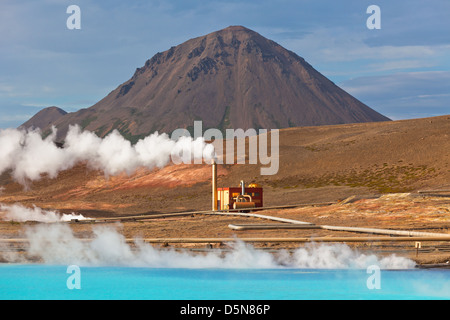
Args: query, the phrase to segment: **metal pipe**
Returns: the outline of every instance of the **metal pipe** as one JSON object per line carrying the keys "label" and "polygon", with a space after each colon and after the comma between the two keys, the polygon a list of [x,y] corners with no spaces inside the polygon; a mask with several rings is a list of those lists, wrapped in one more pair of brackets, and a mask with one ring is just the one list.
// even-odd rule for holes
{"label": "metal pipe", "polygon": [[377,234],[392,235],[396,235],[413,237],[449,237],[450,234],[423,232],[412,231],[402,230],[380,229],[376,228],[351,227],[332,226],[322,225],[322,229],[337,231],[344,231],[355,232],[366,233]]}
{"label": "metal pipe", "polygon": [[[445,241],[450,241],[450,236],[442,237],[394,237],[384,236],[380,237],[316,237],[276,238],[144,238],[139,240],[149,243],[221,243],[240,241],[247,242],[365,242],[378,241],[395,242],[432,241],[436,242]],[[0,243],[28,243],[29,239],[20,238],[22,239],[0,239]],[[80,241],[92,241],[95,239],[84,238],[79,238]],[[128,238],[124,241],[132,243],[136,241],[135,239]]]}
{"label": "metal pipe", "polygon": [[244,196],[245,194],[245,185],[243,180],[240,181],[241,189],[241,195]]}
{"label": "metal pipe", "polygon": [[441,190],[421,190],[417,192],[419,193],[433,193],[446,192],[450,192],[450,189],[445,189]]}
{"label": "metal pipe", "polygon": [[217,186],[217,165],[215,161],[216,160],[212,160],[212,209],[213,211],[217,211],[218,210],[217,199],[218,201]]}
{"label": "metal pipe", "polygon": [[419,237],[441,237],[446,238],[450,237],[450,234],[446,234],[425,232],[421,232],[402,230],[379,229],[375,228],[349,227],[318,225],[311,224],[311,225],[289,225],[284,224],[272,225],[243,225],[229,224],[229,229],[240,230],[265,229],[290,229],[288,228],[297,229],[322,229],[336,231],[344,231],[361,233],[378,234],[396,236]]}
{"label": "metal pipe", "polygon": [[[381,237],[307,237],[285,238],[153,238],[155,239],[145,238],[141,241],[152,243],[217,243],[222,242],[222,243],[239,241],[248,242],[360,242],[383,241],[391,242],[394,241],[402,242],[425,241],[450,241],[450,236],[444,237],[394,237],[385,236]],[[135,242],[135,239],[126,239],[127,242]]]}
{"label": "metal pipe", "polygon": [[[240,195],[235,198],[234,197],[236,203],[237,202],[252,202],[252,197],[249,195]],[[248,201],[245,200],[247,197]]]}
{"label": "metal pipe", "polygon": [[[172,212],[161,214],[142,214],[131,216],[106,217],[100,218],[92,218],[89,220],[80,220],[77,222],[89,223],[114,221],[119,220],[123,221],[130,220],[142,220],[160,218],[175,216],[187,216],[195,214],[209,214],[228,213],[237,212],[241,209],[230,209],[226,211],[221,211],[213,212],[209,210],[200,211],[202,210],[193,211],[177,212]],[[289,205],[274,206],[264,207],[260,207],[257,209],[261,211],[265,210],[278,209],[283,209],[299,207],[312,206],[325,206],[335,204],[335,202],[326,202],[322,203],[309,203]]]}
{"label": "metal pipe", "polygon": [[[423,232],[419,232],[399,230],[381,229],[372,228],[350,227],[329,226],[325,225],[321,225],[320,227],[325,230],[342,231],[356,232],[363,233],[377,234],[392,235],[408,236],[410,237],[414,236],[423,237],[450,237],[450,234],[435,233]],[[279,221],[291,223],[296,224],[305,224],[314,225],[311,223],[290,219],[287,219],[270,216],[261,215],[257,214],[245,214],[239,213],[239,215],[243,215],[251,217],[257,217],[266,219]],[[232,215],[236,215],[236,213],[229,213]]]}
{"label": "metal pipe", "polygon": [[322,229],[321,226],[313,225],[305,225],[286,223],[280,223],[276,224],[230,224],[227,226],[231,229],[236,230],[259,230],[280,229]]}
{"label": "metal pipe", "polygon": [[250,213],[230,212],[217,212],[219,213],[213,212],[205,212],[202,214],[215,214],[223,216],[227,215],[236,216],[240,216],[253,217],[272,220],[277,221],[295,224],[299,224],[312,225],[312,223],[295,220],[277,217],[269,216],[258,214]]}

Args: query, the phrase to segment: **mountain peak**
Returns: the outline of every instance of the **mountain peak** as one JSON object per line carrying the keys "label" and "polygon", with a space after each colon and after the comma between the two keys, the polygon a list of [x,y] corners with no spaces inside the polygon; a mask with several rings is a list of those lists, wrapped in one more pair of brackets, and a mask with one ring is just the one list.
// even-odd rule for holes
{"label": "mountain peak", "polygon": [[256,32],[250,29],[240,25],[235,25],[233,26],[229,26],[223,29],[222,29],[215,32],[243,32],[252,33],[256,33]]}
{"label": "mountain peak", "polygon": [[42,109],[26,122],[18,128],[30,129],[39,128],[39,129],[44,128],[50,125],[61,117],[67,114],[67,112],[60,108],[55,106],[53,106]]}
{"label": "mountain peak", "polygon": [[223,130],[227,128],[242,129],[279,128],[379,121],[390,120],[371,109],[341,89],[317,71],[302,58],[274,42],[243,26],[231,26],[187,41],[155,55],[134,73],[133,77],[119,86],[92,107],[62,116],[52,123],[59,128],[58,133],[64,135],[70,124],[79,124],[103,137],[115,128],[131,140],[145,136],[156,131],[169,133],[178,128],[192,128],[195,120],[203,120],[203,129],[216,128]]}
{"label": "mountain peak", "polygon": [[227,27],[221,30],[225,31],[253,31],[241,25],[232,25]]}

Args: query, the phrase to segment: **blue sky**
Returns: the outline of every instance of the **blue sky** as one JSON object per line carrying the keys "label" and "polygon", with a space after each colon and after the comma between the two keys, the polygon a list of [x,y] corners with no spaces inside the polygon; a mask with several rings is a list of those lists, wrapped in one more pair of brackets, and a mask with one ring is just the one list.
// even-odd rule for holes
{"label": "blue sky", "polygon": [[[450,0],[371,1],[357,0],[323,1],[318,0],[242,1],[167,1],[33,0],[0,0],[0,128],[17,127],[44,107],[56,105],[69,112],[91,106],[133,75],[134,71],[155,54],[190,39],[233,25],[243,25],[295,52],[328,78],[372,108],[395,120],[450,114]],[[78,5],[81,10],[81,30],[69,30],[65,24],[70,15],[65,12],[69,5]],[[367,6],[377,4],[381,10],[381,29],[369,30],[365,24],[370,15],[366,13]]]}

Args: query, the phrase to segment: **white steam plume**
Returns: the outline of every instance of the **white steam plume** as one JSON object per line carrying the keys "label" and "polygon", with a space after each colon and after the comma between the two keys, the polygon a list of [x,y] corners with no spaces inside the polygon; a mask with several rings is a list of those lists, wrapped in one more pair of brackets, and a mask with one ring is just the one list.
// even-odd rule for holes
{"label": "white steam plume", "polygon": [[72,213],[70,214],[62,214],[56,211],[44,210],[35,206],[32,208],[28,208],[18,204],[10,205],[0,204],[0,219],[7,221],[14,221],[18,222],[33,221],[49,223],[54,222],[58,222],[71,221],[72,219],[83,220],[88,220],[82,215]]}
{"label": "white steam plume", "polygon": [[43,139],[39,130],[29,131],[14,129],[0,130],[0,174],[7,170],[12,170],[12,174],[15,180],[23,184],[28,180],[39,180],[42,174],[46,174],[51,178],[55,178],[59,172],[70,168],[80,162],[86,162],[91,168],[101,170],[107,175],[114,175],[124,172],[130,174],[139,167],[146,167],[150,169],[167,165],[171,160],[175,163],[190,163],[194,159],[202,159],[209,160],[214,156],[214,146],[206,143],[202,137],[194,140],[190,137],[182,137],[175,141],[169,138],[168,134],[160,134],[156,132],[139,141],[134,145],[124,138],[115,130],[103,139],[91,132],[82,130],[77,126],[70,126],[65,141],[64,148],[60,148],[55,145],[56,129],[47,138]]}
{"label": "white steam plume", "polygon": [[115,228],[102,226],[94,228],[94,237],[92,241],[84,241],[75,237],[70,227],[65,224],[43,224],[27,228],[25,233],[29,242],[28,255],[39,259],[48,264],[72,264],[92,266],[121,266],[144,267],[173,268],[308,268],[337,269],[366,268],[370,265],[377,265],[383,269],[407,269],[415,267],[415,263],[411,260],[393,255],[381,259],[373,255],[366,255],[353,250],[344,244],[328,245],[312,244],[296,250],[293,254],[283,251],[277,255],[255,249],[251,246],[241,241],[237,241],[231,244],[232,250],[228,252],[212,252],[204,254],[196,254],[186,251],[176,251],[172,249],[159,249],[136,238],[134,247],[128,244],[123,236]]}

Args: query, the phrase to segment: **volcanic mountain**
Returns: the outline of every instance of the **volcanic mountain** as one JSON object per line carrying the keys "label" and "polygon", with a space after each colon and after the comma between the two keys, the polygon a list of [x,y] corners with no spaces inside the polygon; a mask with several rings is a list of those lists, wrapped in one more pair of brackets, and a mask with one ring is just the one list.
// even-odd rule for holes
{"label": "volcanic mountain", "polygon": [[67,114],[67,112],[57,107],[53,106],[41,110],[37,113],[31,118],[23,124],[20,127],[30,129],[37,128],[42,128],[46,127],[50,125],[61,117]]}
{"label": "volcanic mountain", "polygon": [[144,66],[137,69],[131,79],[122,84],[93,106],[59,117],[41,130],[49,132],[51,125],[58,127],[58,137],[63,138],[70,124],[78,124],[84,129],[96,132],[101,137],[116,129],[132,141],[156,131],[169,133],[178,128],[192,129],[195,120],[203,120],[203,129],[214,128],[267,129],[308,126],[385,121],[389,119],[373,110],[341,89],[316,70],[301,57],[253,31],[241,26],[231,26],[222,30],[189,40],[162,53],[158,53],[145,62]]}

